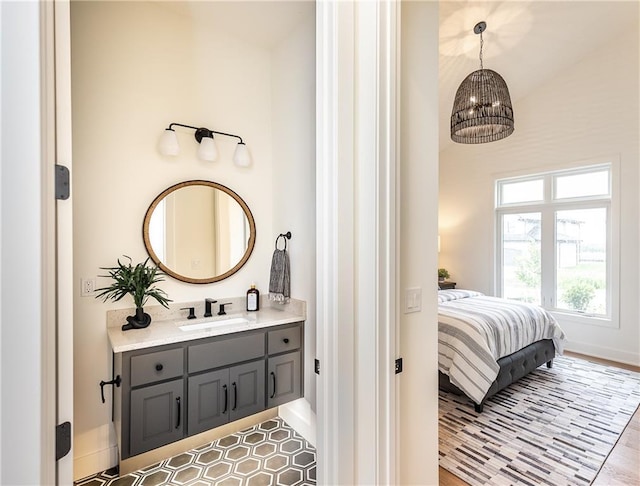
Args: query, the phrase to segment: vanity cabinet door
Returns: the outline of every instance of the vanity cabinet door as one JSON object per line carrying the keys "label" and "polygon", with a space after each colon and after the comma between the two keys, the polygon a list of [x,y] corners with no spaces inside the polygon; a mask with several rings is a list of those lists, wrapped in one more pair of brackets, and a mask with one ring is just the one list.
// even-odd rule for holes
{"label": "vanity cabinet door", "polygon": [[265,359],[229,368],[230,398],[230,420],[234,421],[261,411],[265,410]]}
{"label": "vanity cabinet door", "polygon": [[229,422],[230,401],[229,369],[223,369],[206,373],[188,378],[188,435],[193,435]]}
{"label": "vanity cabinet door", "polygon": [[161,446],[183,438],[184,411],[183,406],[183,380],[179,379],[164,383],[131,390],[130,443],[130,455],[135,455]]}
{"label": "vanity cabinet door", "polygon": [[301,397],[302,395],[301,378],[301,366],[300,351],[289,353],[269,358],[268,363],[268,402],[267,407],[271,408]]}

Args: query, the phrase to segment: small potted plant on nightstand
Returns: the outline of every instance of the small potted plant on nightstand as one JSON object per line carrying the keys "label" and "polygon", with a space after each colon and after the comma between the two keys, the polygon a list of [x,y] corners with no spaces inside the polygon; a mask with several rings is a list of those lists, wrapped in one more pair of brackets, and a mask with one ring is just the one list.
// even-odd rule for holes
{"label": "small potted plant on nightstand", "polygon": [[442,282],[449,278],[450,276],[449,272],[444,268],[439,268],[438,271],[438,281],[441,282]]}
{"label": "small potted plant on nightstand", "polygon": [[143,308],[150,296],[166,308],[171,301],[163,290],[158,288],[154,285],[163,280],[163,275],[155,265],[147,266],[149,258],[133,267],[131,258],[125,255],[130,263],[124,264],[117,259],[118,266],[112,267],[101,267],[102,270],[107,270],[109,274],[103,277],[111,277],[114,281],[110,286],[98,289],[96,298],[102,298],[104,302],[108,300],[118,301],[128,294],[132,296],[136,309],[136,315],[127,317],[127,324],[122,326],[122,330],[146,328],[152,322],[149,314],[145,313]]}

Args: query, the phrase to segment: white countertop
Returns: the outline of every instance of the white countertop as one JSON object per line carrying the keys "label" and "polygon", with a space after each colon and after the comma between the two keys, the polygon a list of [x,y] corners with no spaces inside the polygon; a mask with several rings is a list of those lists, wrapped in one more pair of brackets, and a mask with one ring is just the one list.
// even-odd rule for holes
{"label": "white countertop", "polygon": [[[122,331],[120,326],[126,322],[108,317],[108,337],[114,353],[118,353],[157,346],[205,338],[244,331],[269,327],[306,320],[306,304],[301,301],[296,301],[293,305],[265,307],[255,312],[230,312],[224,316],[215,315],[211,318],[200,318],[187,320],[185,316],[170,319],[158,320],[154,318],[147,328]],[[182,331],[179,326],[203,323],[212,321],[221,323],[204,329]],[[230,324],[223,321],[239,317],[250,321]],[[124,313],[118,310],[118,317]]]}

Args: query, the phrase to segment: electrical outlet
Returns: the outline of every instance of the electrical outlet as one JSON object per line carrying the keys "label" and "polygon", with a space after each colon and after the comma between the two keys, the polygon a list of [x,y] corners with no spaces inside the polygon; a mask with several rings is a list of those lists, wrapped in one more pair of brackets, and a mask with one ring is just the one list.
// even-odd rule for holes
{"label": "electrical outlet", "polygon": [[91,296],[95,293],[96,287],[96,278],[81,278],[81,296],[85,297],[87,296]]}

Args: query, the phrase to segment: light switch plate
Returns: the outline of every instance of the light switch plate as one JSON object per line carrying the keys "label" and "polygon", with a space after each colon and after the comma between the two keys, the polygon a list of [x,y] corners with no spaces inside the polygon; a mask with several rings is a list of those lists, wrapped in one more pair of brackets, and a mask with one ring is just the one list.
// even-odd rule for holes
{"label": "light switch plate", "polygon": [[408,288],[405,291],[405,301],[404,314],[421,311],[421,307],[422,289],[418,287]]}

